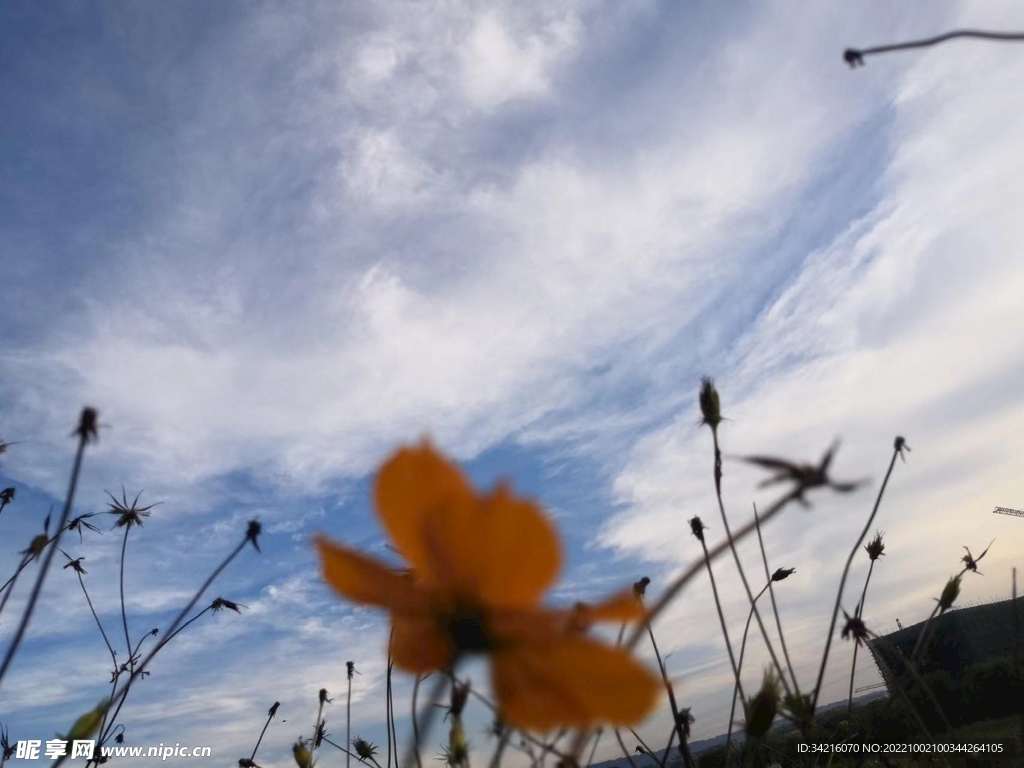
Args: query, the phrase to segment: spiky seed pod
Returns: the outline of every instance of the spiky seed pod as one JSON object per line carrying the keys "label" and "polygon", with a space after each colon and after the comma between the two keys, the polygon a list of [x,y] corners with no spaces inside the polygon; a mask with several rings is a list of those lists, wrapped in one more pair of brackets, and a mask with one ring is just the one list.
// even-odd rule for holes
{"label": "spiky seed pod", "polygon": [[882,539],[883,534],[877,531],[875,537],[864,547],[871,561],[876,561],[879,557],[884,555],[885,546]]}
{"label": "spiky seed pod", "polygon": [[870,634],[863,621],[858,615],[850,616],[844,611],[845,623],[840,636],[844,639],[852,637],[859,646],[870,638]]}
{"label": "spiky seed pod", "polygon": [[357,736],[352,742],[352,745],[360,759],[364,761],[373,758],[378,748],[373,744]]}
{"label": "spiky seed pod", "polygon": [[787,569],[783,568],[779,568],[772,574],[771,579],[772,582],[778,582],[787,578],[795,572],[796,568],[791,568]]}
{"label": "spiky seed pod", "polygon": [[704,534],[705,526],[699,516],[695,516],[689,520],[691,532],[699,541],[704,542]]}
{"label": "spiky seed pod", "polygon": [[708,425],[712,430],[716,430],[722,420],[719,395],[713,381],[710,377],[704,376],[701,380],[699,395],[699,404],[702,416],[701,424]]}

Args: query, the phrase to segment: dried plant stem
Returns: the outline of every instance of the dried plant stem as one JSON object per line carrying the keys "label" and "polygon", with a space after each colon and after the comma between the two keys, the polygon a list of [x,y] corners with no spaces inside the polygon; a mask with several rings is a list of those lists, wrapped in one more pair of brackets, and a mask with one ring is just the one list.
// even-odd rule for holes
{"label": "dried plant stem", "polygon": [[21,620],[2,663],[0,667],[0,681],[1,683],[24,636],[25,632],[33,614],[47,574],[58,547],[60,538],[66,526],[73,502],[81,469],[85,448],[90,438],[90,431],[84,426],[88,409],[83,412],[82,425],[77,431],[79,439],[65,502],[57,528],[57,532],[47,553]]}
{"label": "dried plant stem", "polygon": [[968,29],[953,31],[929,38],[901,43],[878,46],[862,49],[848,49],[845,57],[849,60],[851,55],[859,59],[869,55],[907,50],[932,46],[955,38],[971,38],[992,41],[1001,41],[1005,42],[1024,41],[1024,33],[1002,33]]}
{"label": "dried plant stem", "polygon": [[636,765],[632,757],[632,755],[627,748],[621,736],[621,731],[617,728],[614,729],[614,734],[625,757],[631,767],[632,768],[636,768]]}
{"label": "dried plant stem", "polygon": [[587,766],[592,765],[597,748],[604,732],[603,728],[599,728],[596,733],[594,739],[591,751],[587,761]]}
{"label": "dried plant stem", "polygon": [[[541,749],[543,753],[550,753],[562,760],[568,760],[568,756],[556,748],[554,744],[548,744],[526,731],[522,731],[521,734],[525,739]],[[470,688],[470,695],[479,701],[495,715],[498,714],[497,706],[485,696],[474,689]],[[506,726],[504,730],[509,730]]]}
{"label": "dried plant stem", "polygon": [[0,601],[0,613],[2,613],[7,602],[15,587],[18,577],[31,560],[31,556],[27,554],[22,556],[22,560],[15,572],[0,589],[6,589],[3,597]]}
{"label": "dried plant stem", "polygon": [[[721,454],[717,434],[717,427],[712,427],[713,445],[715,458],[714,469],[714,474],[716,497],[721,517],[735,563],[753,612],[772,660],[779,674],[780,679],[786,691],[787,695],[791,693],[783,671],[779,663],[767,632],[756,606],[756,600],[749,585],[730,530],[721,491]],[[759,531],[757,521],[755,513],[755,529]]]}
{"label": "dried plant stem", "polygon": [[[734,688],[727,730],[726,753],[725,761],[727,766],[731,747],[731,738],[737,698],[739,690],[739,674],[737,674],[737,683]],[[741,670],[745,654],[745,647],[751,621],[754,614],[754,607],[753,603],[751,609],[748,614],[743,635],[741,642],[738,669]],[[770,576],[767,583],[754,599],[754,605],[769,587],[771,583]]]}
{"label": "dried plant stem", "polygon": [[[352,681],[352,675],[349,673],[347,681],[346,714],[346,743],[351,745],[351,703]],[[346,768],[350,765],[350,755],[346,753]]]}
{"label": "dried plant stem", "polygon": [[[756,504],[752,504],[757,535],[766,577],[768,584],[768,590],[776,623],[783,654],[793,682],[794,689],[798,698],[800,695],[799,684],[785,643],[783,630],[775,599],[770,570],[768,564],[766,553],[758,519]],[[739,693],[743,695],[742,688]]]}
{"label": "dried plant stem", "polygon": [[704,554],[704,562],[706,566],[711,585],[716,608],[719,619],[736,685],[742,694],[742,687],[740,677],[740,671],[731,644],[724,615],[719,596],[716,583],[711,565],[707,547],[705,539],[701,539],[701,543]]}
{"label": "dried plant stem", "polygon": [[833,610],[826,642],[812,699],[811,712],[816,709],[825,671],[832,638],[846,581],[853,559],[863,540],[866,536],[876,515],[895,464],[896,458],[902,455],[901,450],[903,446],[902,438],[896,438],[891,459],[877,496],[871,513],[860,535],[851,550],[843,570]]}
{"label": "dried plant stem", "polygon": [[[679,735],[681,744],[683,740],[682,725],[680,719],[680,715],[672,684],[668,677],[664,662],[662,658],[650,623],[646,622],[648,632],[667,694],[673,719],[674,729]],[[656,754],[651,752],[653,758],[661,763]],[[646,749],[648,745],[641,743]]]}
{"label": "dried plant stem", "polygon": [[95,610],[83,580],[81,572],[75,571],[91,612],[107,647],[110,654],[115,670],[117,667],[116,654],[108,638]]}
{"label": "dried plant stem", "polygon": [[390,768],[393,753],[396,768],[397,768],[397,735],[395,730],[394,717],[393,686],[393,672],[394,662],[391,653],[391,639],[393,636],[393,628],[389,638],[386,681],[386,729],[388,733],[388,768]]}
{"label": "dried plant stem", "polygon": [[[690,566],[666,588],[647,615],[648,622],[652,623],[678,595],[689,582],[704,568],[706,563],[711,562],[729,550],[731,542],[739,542],[755,530],[758,521],[752,520],[727,540],[720,542],[706,554],[702,560]],[[761,523],[767,523],[784,510],[786,506],[801,496],[803,490],[800,486],[796,486],[773,503],[761,519]],[[572,762],[578,764],[580,753],[589,737],[590,729],[582,729],[578,733],[568,755]],[[634,628],[625,646],[629,650],[633,650],[645,633],[646,625],[642,624]]]}
{"label": "dried plant stem", "polygon": [[424,707],[420,715],[417,714],[417,699],[419,686],[423,678],[417,675],[413,690],[412,703],[412,715],[413,737],[407,749],[404,765],[411,766],[415,760],[417,767],[422,768],[420,753],[421,731],[426,734],[430,730],[436,711],[448,681],[448,675],[438,674],[429,701]]}
{"label": "dried plant stem", "polygon": [[132,645],[130,639],[127,621],[124,590],[124,571],[127,541],[131,525],[126,525],[123,538],[120,557],[120,568],[119,566],[120,578],[119,582],[120,590],[120,604],[122,621],[127,650],[129,654],[128,662],[130,673],[134,668],[134,658],[131,653]]}
{"label": "dried plant stem", "polygon": [[262,740],[271,721],[276,713],[276,711],[272,708],[258,738],[250,757],[250,761],[254,761],[258,750],[261,744]]}
{"label": "dried plant stem", "polygon": [[[847,714],[848,718],[852,715],[852,702],[854,690],[854,685],[855,673],[859,644],[854,644],[853,659],[851,667]],[[876,561],[873,558],[870,562],[868,574],[867,574],[859,603],[857,609],[857,617],[861,618],[863,611],[867,588],[872,574],[874,565]]]}
{"label": "dried plant stem", "polygon": [[498,740],[496,747],[489,764],[490,768],[497,768],[500,764],[501,758],[507,746],[510,736],[511,731],[507,728],[504,728]]}
{"label": "dried plant stem", "polygon": [[155,656],[173,637],[186,616],[193,608],[212,583],[237,556],[251,539],[248,533],[242,540],[211,574],[203,583],[185,608],[180,612],[163,638],[134,669],[122,689],[113,695],[111,704],[115,698],[118,702],[109,721],[108,730],[98,739],[98,744],[102,745],[110,735],[109,730],[121,709],[133,683],[138,678]]}
{"label": "dried plant stem", "polygon": [[[1019,677],[1021,672],[1019,649],[1020,645],[1019,618],[1018,614],[1016,568],[1012,568],[1012,598],[1013,620],[1013,640],[1014,644],[1013,653],[1014,672]],[[1018,712],[1018,738],[1023,752],[1024,750],[1024,711]]]}
{"label": "dried plant stem", "polygon": [[665,764],[659,757],[639,735],[636,731],[629,727],[630,732],[645,751],[661,768],[665,768]]}

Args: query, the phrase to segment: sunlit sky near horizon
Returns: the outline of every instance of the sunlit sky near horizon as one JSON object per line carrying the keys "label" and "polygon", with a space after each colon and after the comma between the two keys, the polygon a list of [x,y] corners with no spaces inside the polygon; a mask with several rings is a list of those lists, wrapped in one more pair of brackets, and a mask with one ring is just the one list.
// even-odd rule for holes
{"label": "sunlit sky near horizon", "polygon": [[[344,603],[323,585],[308,538],[318,530],[390,559],[371,505],[372,472],[398,446],[428,435],[483,488],[503,478],[549,510],[561,529],[567,562],[554,601],[590,600],[649,575],[652,595],[701,555],[686,520],[701,515],[711,542],[720,540],[709,431],[697,425],[700,376],[714,376],[722,396],[725,506],[737,528],[780,492],[756,487],[765,474],[729,457],[765,453],[813,463],[840,436],[834,476],[871,482],[848,497],[821,490],[765,527],[769,566],[797,568],[776,590],[787,646],[803,688],[813,687],[844,560],[869,515],[898,434],[912,449],[896,467],[875,522],[888,547],[871,579],[864,620],[879,633],[925,619],[967,545],[976,554],[995,540],[977,575],[965,578],[962,602],[1007,598],[1024,540],[1024,520],[991,514],[995,505],[1024,508],[1024,142],[1024,46],[970,41],[877,57],[850,71],[841,51],[935,34],[957,27],[1024,30],[1024,8],[1014,3],[855,4],[610,2],[183,2],[7,4],[0,6],[0,439],[13,443],[0,464],[0,485],[18,489],[0,519],[0,575],[5,580],[50,509],[59,510],[74,454],[70,432],[83,405],[96,406],[104,429],[87,454],[73,514],[104,510],[108,491],[160,504],[128,541],[125,588],[131,638],[167,624],[257,517],[263,553],[244,551],[199,603],[221,595],[248,607],[199,619],[162,652],[123,710],[127,744],[210,744],[219,763],[249,756],[274,700],[282,703],[258,753],[263,768],[290,766],[293,741],[312,732],[319,688],[328,688],[327,732],[344,741],[345,661],[355,660],[352,732],[384,747],[385,615]],[[73,572],[54,567],[24,645],[0,688],[0,720],[14,739],[49,738],[109,693],[109,656]],[[700,578],[654,626],[680,701],[693,710],[695,740],[725,732],[732,679],[707,577]],[[69,535],[61,545],[85,564],[90,595],[113,643],[123,645],[118,582],[121,537],[104,517],[101,534]],[[723,558],[715,569],[732,640],[741,636],[748,603],[733,563]],[[821,700],[846,696],[852,647],[836,635]],[[0,624],[0,646],[6,649],[37,570],[18,582]],[[471,704],[466,721],[477,761],[490,751],[487,710]],[[395,679],[400,739],[408,733],[411,679]],[[765,578],[755,539],[739,549],[755,590]],[[853,611],[868,565],[859,552],[842,603]],[[664,706],[638,732],[663,746],[670,717]],[[743,669],[753,689],[768,657],[753,639]],[[858,655],[857,687],[880,681],[868,654]],[[325,746],[320,765],[340,765],[345,756]],[[486,692],[484,667],[467,673]],[[596,757],[616,756],[609,737]]]}

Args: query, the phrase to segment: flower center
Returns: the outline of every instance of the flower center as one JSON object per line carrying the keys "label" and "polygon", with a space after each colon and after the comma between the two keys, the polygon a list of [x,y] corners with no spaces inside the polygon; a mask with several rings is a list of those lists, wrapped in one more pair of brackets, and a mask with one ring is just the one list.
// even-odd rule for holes
{"label": "flower center", "polygon": [[466,608],[458,608],[448,617],[446,629],[458,654],[465,654],[484,653],[492,649],[492,644],[486,630],[484,618],[480,611]]}

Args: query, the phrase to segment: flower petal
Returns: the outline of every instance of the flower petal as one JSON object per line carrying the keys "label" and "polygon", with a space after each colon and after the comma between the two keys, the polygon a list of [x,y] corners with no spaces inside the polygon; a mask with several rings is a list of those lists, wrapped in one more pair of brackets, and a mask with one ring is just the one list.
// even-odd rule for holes
{"label": "flower petal", "polygon": [[429,581],[431,577],[423,540],[423,520],[433,511],[452,503],[465,503],[473,499],[472,488],[459,469],[436,451],[427,441],[416,447],[406,447],[399,450],[382,466],[375,483],[375,503],[378,515],[389,536],[407,562],[413,567],[419,577]]}
{"label": "flower petal", "polygon": [[515,647],[494,654],[492,665],[493,684],[501,717],[512,728],[545,731],[561,727],[588,727],[599,723],[617,726],[635,725],[645,718],[656,705],[661,680],[623,649],[610,647],[581,635],[565,635],[556,642]]}
{"label": "flower petal", "polygon": [[390,650],[396,666],[410,673],[421,674],[444,669],[453,661],[454,647],[450,640],[441,630],[437,622],[431,617],[421,617],[413,618],[394,614],[392,624],[392,634],[390,644]]}
{"label": "flower petal", "polygon": [[407,576],[397,572],[383,563],[354,550],[332,542],[322,535],[314,537],[314,543],[320,555],[323,576],[326,582],[343,596],[351,601],[386,608],[394,612],[420,614],[428,612],[428,601]]}
{"label": "flower petal", "polygon": [[588,623],[601,622],[628,622],[645,619],[646,611],[643,604],[636,596],[631,588],[615,594],[595,605],[587,605],[577,608],[577,616]]}
{"label": "flower petal", "polygon": [[424,535],[431,570],[452,590],[492,608],[526,608],[537,604],[545,591],[556,578],[561,565],[561,549],[556,530],[537,504],[514,496],[506,486],[499,486],[493,493],[470,504],[448,504],[424,520]]}

